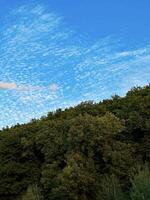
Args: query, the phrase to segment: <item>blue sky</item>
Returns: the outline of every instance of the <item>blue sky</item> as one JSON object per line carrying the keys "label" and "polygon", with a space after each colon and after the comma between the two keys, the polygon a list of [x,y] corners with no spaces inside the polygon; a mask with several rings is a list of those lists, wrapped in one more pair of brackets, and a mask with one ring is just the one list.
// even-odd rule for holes
{"label": "blue sky", "polygon": [[150,2],[145,0],[139,1],[131,0],[121,1],[117,0],[111,1],[105,0],[96,0],[92,1],[86,0],[78,0],[74,1],[68,0],[39,0],[35,1],[19,0],[1,0],[0,3],[0,108],[1,112],[0,119],[0,127],[27,122],[33,118],[38,118],[49,111],[70,106],[75,105],[82,101],[89,100],[97,101],[110,97],[115,94],[123,95],[132,87],[137,85],[142,86],[148,84],[150,80],[150,11],[149,13]]}

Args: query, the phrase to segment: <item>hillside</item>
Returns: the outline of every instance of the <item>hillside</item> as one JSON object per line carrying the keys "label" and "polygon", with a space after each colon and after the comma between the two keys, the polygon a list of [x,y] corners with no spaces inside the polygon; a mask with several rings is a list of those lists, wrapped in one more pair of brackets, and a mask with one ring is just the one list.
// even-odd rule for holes
{"label": "hillside", "polygon": [[115,200],[130,199],[135,200],[139,199],[150,200],[150,174],[149,170],[150,160],[150,85],[141,88],[137,87],[128,92],[125,97],[114,96],[110,99],[97,103],[91,101],[82,103],[74,107],[63,110],[59,109],[55,112],[49,112],[47,116],[37,120],[32,120],[29,124],[17,125],[11,128],[6,128],[0,131],[0,200],[21,200],[29,188],[33,187],[34,199],[47,200]]}

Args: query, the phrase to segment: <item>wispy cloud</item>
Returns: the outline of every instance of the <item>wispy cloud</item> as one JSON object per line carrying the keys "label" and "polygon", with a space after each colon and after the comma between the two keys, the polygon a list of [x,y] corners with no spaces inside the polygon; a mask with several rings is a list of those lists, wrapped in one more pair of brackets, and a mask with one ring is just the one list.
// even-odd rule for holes
{"label": "wispy cloud", "polygon": [[59,86],[56,84],[52,84],[49,86],[51,91],[54,92],[58,91],[59,90]]}
{"label": "wispy cloud", "polygon": [[8,89],[12,90],[17,89],[17,85],[15,83],[5,82],[0,82],[0,89],[4,89],[2,90],[7,89]]}
{"label": "wispy cloud", "polygon": [[[0,121],[3,125],[27,121],[31,118],[40,116],[48,112],[49,110],[74,104],[83,100],[93,99],[97,101],[110,96],[115,93],[122,95],[131,87],[138,84],[142,85],[150,82],[150,44],[145,45],[138,48],[137,47],[127,48],[125,44],[117,39],[110,36],[105,38],[101,38],[96,42],[89,41],[85,36],[81,37],[65,25],[64,18],[53,12],[48,12],[41,6],[30,7],[25,6],[13,11],[10,15],[10,23],[1,29],[0,50],[0,90],[5,90],[5,92],[0,92],[0,108],[2,113]],[[5,80],[10,80],[10,82],[4,81]]]}
{"label": "wispy cloud", "polygon": [[29,91],[38,91],[46,89],[50,89],[48,90],[52,92],[57,92],[59,90],[59,86],[55,83],[51,84],[47,86],[40,86],[24,85],[18,85],[14,82],[0,82],[0,90],[15,90],[20,92]]}

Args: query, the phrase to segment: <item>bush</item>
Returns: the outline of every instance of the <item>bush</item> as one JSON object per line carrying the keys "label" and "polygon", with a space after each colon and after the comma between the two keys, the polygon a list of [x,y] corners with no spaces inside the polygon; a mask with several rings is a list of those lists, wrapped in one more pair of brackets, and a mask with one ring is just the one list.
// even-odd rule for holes
{"label": "bush", "polygon": [[150,173],[149,169],[147,165],[146,164],[143,168],[138,170],[138,174],[136,174],[132,182],[132,186],[131,197],[132,200],[149,200],[150,198]]}
{"label": "bush", "polygon": [[124,194],[122,190],[118,180],[117,179],[114,175],[109,175],[111,176],[106,176],[102,179],[99,193],[97,199],[98,200],[124,200],[126,199]]}

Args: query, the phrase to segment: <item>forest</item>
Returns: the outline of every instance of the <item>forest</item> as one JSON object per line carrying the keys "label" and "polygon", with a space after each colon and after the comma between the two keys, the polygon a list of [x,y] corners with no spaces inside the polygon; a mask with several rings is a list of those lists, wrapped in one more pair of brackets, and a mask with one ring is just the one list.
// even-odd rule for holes
{"label": "forest", "polygon": [[83,102],[76,106],[64,109],[59,109],[54,112],[50,112],[45,116],[40,119],[34,119],[26,124],[18,124],[10,128],[7,127],[0,131],[0,200],[150,200],[150,104],[150,85],[143,87],[134,87],[123,97],[115,95],[110,99],[104,100],[98,103],[91,101]]}

